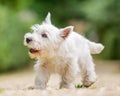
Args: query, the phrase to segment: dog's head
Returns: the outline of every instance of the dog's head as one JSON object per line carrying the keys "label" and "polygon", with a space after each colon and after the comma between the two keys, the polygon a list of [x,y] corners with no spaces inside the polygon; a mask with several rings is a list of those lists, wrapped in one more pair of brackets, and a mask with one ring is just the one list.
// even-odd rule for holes
{"label": "dog's head", "polygon": [[29,54],[31,58],[39,57],[48,55],[48,54],[53,52],[58,49],[59,49],[60,46],[62,42],[64,42],[65,39],[68,38],[69,34],[73,31],[73,26],[69,26],[65,28],[59,29],[54,26],[51,24],[50,13],[48,13],[47,17],[46,17],[44,22],[41,25],[37,24],[33,25],[31,28],[32,29],[32,33],[26,33],[24,37],[24,45],[28,47],[30,50],[29,49]]}

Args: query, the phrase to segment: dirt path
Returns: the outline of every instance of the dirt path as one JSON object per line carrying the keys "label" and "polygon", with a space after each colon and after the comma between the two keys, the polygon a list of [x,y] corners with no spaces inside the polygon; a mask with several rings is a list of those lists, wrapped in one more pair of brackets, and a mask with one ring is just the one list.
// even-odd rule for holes
{"label": "dirt path", "polygon": [[[55,89],[37,90],[28,90],[27,87],[31,85],[33,85],[34,81],[34,74],[33,69],[22,70],[22,71],[10,73],[8,74],[1,74],[0,77],[0,96],[120,96],[120,61],[94,61],[97,63],[96,66],[96,70],[98,75],[98,79],[96,83],[92,86],[89,88],[71,89],[61,89],[57,90]],[[79,77],[77,77],[76,80],[77,83],[79,81]]]}

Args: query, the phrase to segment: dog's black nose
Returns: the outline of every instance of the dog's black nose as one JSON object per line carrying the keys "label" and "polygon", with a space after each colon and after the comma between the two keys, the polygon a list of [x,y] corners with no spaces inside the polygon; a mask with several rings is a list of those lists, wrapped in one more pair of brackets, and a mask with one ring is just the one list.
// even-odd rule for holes
{"label": "dog's black nose", "polygon": [[32,41],[32,39],[30,38],[26,38],[26,42],[28,43]]}

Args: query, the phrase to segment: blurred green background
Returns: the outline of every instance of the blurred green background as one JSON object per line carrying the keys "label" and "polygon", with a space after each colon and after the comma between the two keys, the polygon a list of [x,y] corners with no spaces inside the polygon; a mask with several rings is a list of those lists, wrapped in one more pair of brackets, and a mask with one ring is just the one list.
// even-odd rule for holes
{"label": "blurred green background", "polygon": [[64,27],[70,25],[71,25],[75,26],[75,30],[81,34],[87,35],[86,36],[86,37],[93,41],[102,43],[105,45],[105,49],[100,55],[96,55],[95,57],[101,59],[115,60],[119,60],[120,58],[120,0],[0,0],[0,72],[4,72],[9,70],[13,70],[25,67],[26,66],[27,67],[30,63],[31,62],[27,52],[27,48],[23,45],[23,41],[24,35],[25,33],[30,31],[30,26],[36,23],[39,23],[44,19],[48,12],[51,12],[53,24],[59,27]]}

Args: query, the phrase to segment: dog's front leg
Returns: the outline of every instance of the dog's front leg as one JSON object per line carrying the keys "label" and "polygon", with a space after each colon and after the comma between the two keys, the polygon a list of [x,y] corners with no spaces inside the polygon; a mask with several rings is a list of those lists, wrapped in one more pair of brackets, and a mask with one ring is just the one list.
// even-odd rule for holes
{"label": "dog's front leg", "polygon": [[45,89],[46,87],[46,85],[48,81],[49,76],[47,70],[44,65],[40,65],[42,66],[36,66],[39,67],[34,69],[36,69],[36,73],[35,84],[34,88],[37,89]]}

